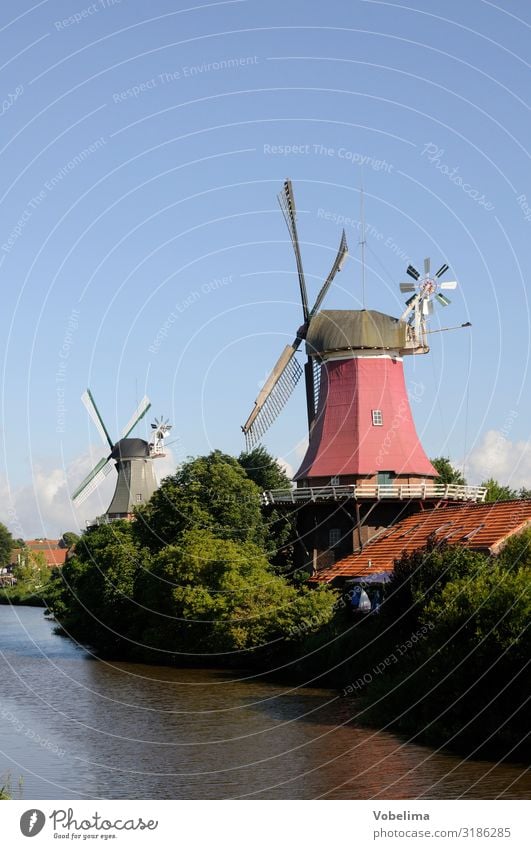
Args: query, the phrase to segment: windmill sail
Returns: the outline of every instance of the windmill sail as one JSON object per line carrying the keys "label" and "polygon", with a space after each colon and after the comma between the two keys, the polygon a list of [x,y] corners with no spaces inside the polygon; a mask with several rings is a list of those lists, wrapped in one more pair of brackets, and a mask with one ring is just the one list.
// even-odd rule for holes
{"label": "windmill sail", "polygon": [[81,399],[98,430],[103,442],[107,442],[112,450],[113,447],[113,443],[96,405],[90,389],[87,389],[81,397]]}
{"label": "windmill sail", "polygon": [[283,186],[283,191],[279,193],[278,198],[279,204],[283,213],[291,239],[295,255],[298,275],[303,312],[305,323],[308,319],[309,315],[306,285],[304,275],[296,225],[296,210],[294,196],[291,181],[286,179]]}
{"label": "windmill sail", "polygon": [[[303,369],[294,357],[307,333],[310,323],[320,307],[337,273],[341,270],[348,255],[348,247],[345,232],[343,230],[338,250],[332,267],[320,290],[312,310],[308,308],[307,293],[296,226],[296,209],[291,181],[287,179],[284,183],[278,198],[291,239],[295,255],[299,282],[304,322],[291,346],[286,346],[256,400],[253,410],[242,429],[245,435],[248,450],[256,444],[283,409],[303,373]],[[308,352],[308,360],[304,369],[306,389],[306,397],[309,429],[313,426],[318,401],[319,387],[311,352]]]}
{"label": "windmill sail", "polygon": [[151,403],[145,395],[144,397],[131,417],[129,421],[122,431],[121,438],[125,438],[129,435],[136,425],[144,416],[151,406]]}
{"label": "windmill sail", "polygon": [[251,449],[260,439],[280,413],[289,399],[303,372],[301,366],[294,356],[299,344],[295,344],[286,346],[259,394],[255,402],[254,408],[242,429],[245,435],[247,451]]}
{"label": "windmill sail", "polygon": [[[103,441],[109,444],[111,452],[107,457],[102,458],[72,494],[72,500],[78,505],[84,502],[101,483],[114,467],[114,451],[120,443],[114,444],[99,412],[91,392],[88,388],[82,395],[82,400],[99,432]],[[130,420],[122,432],[121,440],[125,440],[139,421],[143,418],[151,404],[148,398],[144,397],[133,414]]]}
{"label": "windmill sail", "polygon": [[348,246],[345,232],[343,229],[339,248],[333,265],[330,272],[319,293],[310,314],[311,318],[319,310],[320,306],[330,287],[337,273],[340,272],[348,256]]}
{"label": "windmill sail", "polygon": [[92,493],[112,470],[114,463],[110,458],[102,458],[96,466],[83,481],[75,491],[72,496],[72,500],[78,505],[82,504]]}

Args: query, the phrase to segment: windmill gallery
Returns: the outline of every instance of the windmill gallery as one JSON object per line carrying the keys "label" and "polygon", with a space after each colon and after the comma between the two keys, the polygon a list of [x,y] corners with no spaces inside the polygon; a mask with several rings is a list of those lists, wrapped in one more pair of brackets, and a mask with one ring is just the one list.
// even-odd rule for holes
{"label": "windmill gallery", "polygon": [[[294,252],[302,311],[302,324],[294,333],[293,342],[285,347],[265,382],[242,429],[248,452],[254,449],[283,410],[297,384],[304,374],[308,428],[308,447],[290,488],[263,491],[262,504],[291,516],[295,523],[294,565],[309,572],[313,582],[324,580],[339,585],[355,581],[386,583],[393,569],[393,559],[381,560],[381,568],[375,571],[371,553],[392,528],[395,537],[404,523],[409,523],[402,547],[392,551],[396,557],[414,541],[420,547],[430,534],[444,532],[441,538],[474,549],[476,534],[482,530],[482,547],[493,551],[531,519],[531,505],[523,500],[503,535],[496,517],[504,505],[485,503],[486,487],[439,483],[437,472],[424,451],[415,428],[410,403],[418,392],[407,393],[403,361],[412,356],[429,354],[430,325],[435,304],[443,309],[451,304],[447,292],[457,289],[457,281],[446,279],[450,268],[445,261],[433,272],[429,257],[424,260],[422,273],[409,263],[406,280],[398,285],[407,298],[402,315],[397,318],[371,309],[351,310],[322,310],[323,301],[348,256],[347,238],[343,230],[334,263],[315,300],[310,308],[298,236],[296,208],[291,180],[286,180],[278,197]],[[116,490],[105,513],[88,524],[95,525],[121,519],[134,519],[135,509],[148,503],[158,487],[152,463],[164,455],[164,441],[172,427],[162,418],[153,422],[150,442],[129,436],[148,410],[151,402],[144,398],[115,443],[109,434],[89,389],[81,397],[103,441],[110,449],[73,493],[74,503],[83,502],[115,467],[117,472]],[[304,345],[307,360],[302,367],[296,355]],[[217,289],[231,281],[225,278],[215,282]],[[360,242],[364,252],[364,235]]]}

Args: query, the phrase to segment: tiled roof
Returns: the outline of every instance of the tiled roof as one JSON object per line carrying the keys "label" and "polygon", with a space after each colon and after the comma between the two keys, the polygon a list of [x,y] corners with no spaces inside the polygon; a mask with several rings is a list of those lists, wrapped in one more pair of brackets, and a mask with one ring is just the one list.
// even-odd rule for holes
{"label": "tiled roof", "polygon": [[65,562],[68,551],[66,548],[40,548],[26,546],[28,547],[26,549],[16,548],[12,550],[10,557],[10,565],[15,566],[19,566],[19,555],[26,550],[36,554],[38,553],[43,555],[46,561],[47,565],[51,567],[56,566],[62,566]]}
{"label": "tiled roof", "polygon": [[48,566],[62,566],[65,562],[67,553],[67,549],[59,549],[55,550],[49,550],[40,552],[44,555]]}
{"label": "tiled roof", "polygon": [[392,571],[395,560],[404,552],[422,548],[433,533],[440,542],[445,539],[451,544],[461,545],[471,549],[497,553],[506,539],[526,527],[531,521],[531,500],[514,500],[504,502],[480,504],[464,504],[422,511],[399,522],[382,532],[364,546],[363,551],[343,558],[330,567],[319,572],[312,580],[329,582],[337,578],[367,577],[372,574]]}
{"label": "tiled roof", "polygon": [[25,545],[32,550],[36,550],[55,549],[59,547],[60,539],[48,539],[38,538],[38,539],[25,540]]}

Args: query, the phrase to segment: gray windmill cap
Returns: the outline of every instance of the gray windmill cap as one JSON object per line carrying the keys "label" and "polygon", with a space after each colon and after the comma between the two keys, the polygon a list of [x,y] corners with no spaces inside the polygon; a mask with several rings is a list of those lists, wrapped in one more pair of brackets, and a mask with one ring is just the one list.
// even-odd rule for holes
{"label": "gray windmill cap", "polygon": [[306,350],[309,355],[352,349],[388,349],[399,350],[409,347],[407,341],[407,323],[401,320],[374,310],[322,310],[311,320],[306,339]]}
{"label": "gray windmill cap", "polygon": [[125,438],[118,441],[114,447],[111,456],[113,460],[125,460],[139,458],[144,458],[149,456],[149,444],[144,440],[137,438]]}

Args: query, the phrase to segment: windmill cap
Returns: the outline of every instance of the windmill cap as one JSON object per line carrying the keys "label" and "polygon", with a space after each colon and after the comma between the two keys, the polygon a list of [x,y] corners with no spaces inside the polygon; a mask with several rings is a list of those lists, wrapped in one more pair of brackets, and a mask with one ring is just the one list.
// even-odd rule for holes
{"label": "windmill cap", "polygon": [[125,438],[118,441],[114,446],[111,456],[113,460],[123,460],[139,458],[145,458],[149,456],[149,446],[146,441],[138,438]]}
{"label": "windmill cap", "polygon": [[407,323],[398,319],[374,310],[325,310],[318,313],[311,322],[306,339],[306,350],[309,355],[321,354],[327,352],[360,348],[401,350],[407,347]]}

